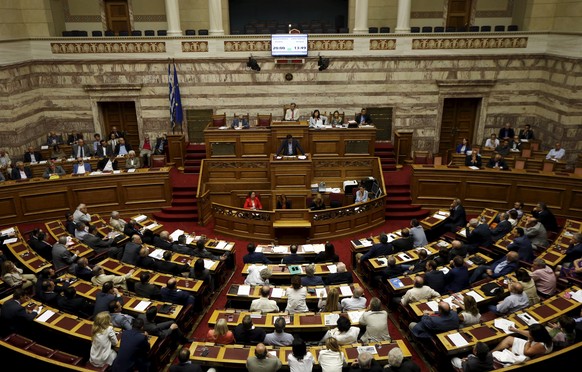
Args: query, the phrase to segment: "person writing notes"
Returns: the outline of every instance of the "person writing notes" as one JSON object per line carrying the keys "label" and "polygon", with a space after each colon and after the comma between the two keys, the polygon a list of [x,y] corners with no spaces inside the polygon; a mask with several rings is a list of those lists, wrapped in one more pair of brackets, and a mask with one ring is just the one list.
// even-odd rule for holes
{"label": "person writing notes", "polygon": [[259,210],[262,209],[262,205],[259,199],[254,191],[250,191],[245,201],[243,209]]}
{"label": "person writing notes", "polygon": [[248,129],[250,126],[247,119],[242,115],[244,114],[239,114],[237,118],[234,119],[231,125],[231,128],[234,129]]}
{"label": "person writing notes", "polygon": [[290,108],[286,110],[285,115],[285,120],[288,121],[298,121],[300,117],[300,115],[295,103],[291,103],[290,106]]}
{"label": "person writing notes", "polygon": [[326,117],[321,115],[319,110],[314,110],[314,111],[309,120],[309,127],[319,129],[317,128],[322,128],[326,125],[327,119]]}
{"label": "person writing notes", "polygon": [[276,154],[277,155],[291,156],[295,156],[299,154],[304,155],[306,154],[299,143],[299,141],[293,138],[291,134],[288,134],[281,144]]}

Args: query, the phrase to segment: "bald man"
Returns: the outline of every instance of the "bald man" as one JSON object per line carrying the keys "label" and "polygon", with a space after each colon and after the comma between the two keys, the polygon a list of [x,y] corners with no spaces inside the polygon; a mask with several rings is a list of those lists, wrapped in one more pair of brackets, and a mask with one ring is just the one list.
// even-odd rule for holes
{"label": "bald man", "polygon": [[529,299],[527,295],[524,291],[522,283],[517,282],[510,282],[509,287],[510,295],[496,305],[489,305],[489,311],[491,311],[498,315],[505,315],[510,314],[525,308],[529,306]]}
{"label": "bald man", "polygon": [[456,311],[451,311],[449,304],[441,300],[438,305],[438,312],[425,311],[419,323],[413,322],[409,323],[409,327],[413,335],[419,338],[430,338],[437,334],[459,328],[459,319]]}
{"label": "bald man", "polygon": [[341,307],[342,311],[353,311],[365,309],[366,305],[366,298],[362,295],[364,295],[364,290],[360,287],[354,288],[352,297],[342,299],[341,303]]}
{"label": "bald man", "polygon": [[347,283],[353,283],[353,278],[352,273],[347,271],[346,265],[342,262],[337,263],[337,272],[335,273],[329,274],[325,280],[327,285]]}
{"label": "bald man", "polygon": [[479,280],[487,278],[498,278],[506,275],[512,272],[515,272],[519,266],[519,254],[514,251],[510,251],[503,257],[496,261],[491,265],[481,265],[475,269],[470,279],[471,284]]}
{"label": "bald man", "polygon": [[401,300],[402,305],[406,306],[408,303],[417,302],[421,300],[426,300],[439,297],[441,295],[429,286],[425,285],[423,276],[417,275],[414,279],[414,286],[405,293]]}
{"label": "bald man", "polygon": [[254,356],[249,356],[246,363],[247,370],[250,372],[275,372],[281,368],[282,364],[278,357],[274,355],[268,353],[266,347],[263,343],[259,343],[256,347]]}

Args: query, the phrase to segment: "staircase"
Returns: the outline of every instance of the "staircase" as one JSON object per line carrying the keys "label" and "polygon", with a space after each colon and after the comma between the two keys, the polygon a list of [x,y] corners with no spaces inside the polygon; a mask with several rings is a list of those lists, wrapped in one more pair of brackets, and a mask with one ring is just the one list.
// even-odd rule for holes
{"label": "staircase", "polygon": [[397,170],[396,161],[396,156],[394,152],[394,148],[392,142],[388,141],[383,142],[377,141],[375,145],[374,155],[380,158],[383,172],[391,172]]}
{"label": "staircase", "polygon": [[196,196],[198,184],[198,175],[190,174],[184,174],[177,177],[172,178],[172,199],[171,206],[162,208],[160,212],[153,213],[153,217],[156,221],[163,222],[197,221],[198,221],[198,213]]}
{"label": "staircase", "polygon": [[385,218],[398,220],[403,219],[413,219],[411,218],[421,219],[429,215],[430,211],[423,209],[421,205],[412,204],[411,193],[411,168],[408,166],[404,166],[396,172],[385,172],[384,176],[387,194],[385,197],[386,206],[385,211]]}
{"label": "staircase", "polygon": [[206,151],[205,144],[189,144],[186,149],[186,152],[184,162],[184,174],[199,174],[201,164],[201,160],[206,157]]}

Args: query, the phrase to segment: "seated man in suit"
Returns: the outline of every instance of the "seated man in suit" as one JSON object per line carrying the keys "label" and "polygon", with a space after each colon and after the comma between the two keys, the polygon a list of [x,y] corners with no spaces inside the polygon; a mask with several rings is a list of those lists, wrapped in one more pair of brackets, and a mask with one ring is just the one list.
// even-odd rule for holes
{"label": "seated man in suit", "polygon": [[473,150],[471,150],[471,153],[466,155],[465,162],[465,166],[471,166],[480,168],[482,165],[482,158],[480,154],[479,153],[479,148],[473,148]]}
{"label": "seated man in suit", "polygon": [[107,141],[103,139],[104,140],[101,140],[99,145],[96,147],[95,154],[97,157],[102,158],[108,157],[113,154],[113,150],[111,146],[107,143]]}
{"label": "seated man in suit", "polygon": [[401,237],[392,241],[392,248],[393,246],[394,253],[401,252],[409,250],[413,248],[414,244],[413,238],[410,233],[410,229],[404,227],[401,231]]}
{"label": "seated man in suit", "polygon": [[92,171],[92,168],[90,163],[85,163],[83,158],[79,157],[76,162],[73,166],[72,174],[75,175],[83,175]]}
{"label": "seated man in suit", "polygon": [[127,156],[125,168],[128,169],[137,169],[141,167],[141,163],[140,158],[136,156],[136,154],[134,150],[130,150],[128,153],[128,158]]}
{"label": "seated man in suit", "polygon": [[123,231],[124,235],[128,236],[132,236],[136,234],[142,236],[143,238],[143,235],[141,231],[140,232],[140,227],[137,222],[133,219],[130,220],[130,221],[126,223]]}
{"label": "seated man in suit", "polygon": [[127,143],[123,137],[122,137],[118,139],[118,142],[115,147],[114,152],[116,156],[122,155],[126,155],[132,150],[132,146],[128,143]]}
{"label": "seated man in suit", "polygon": [[12,169],[11,176],[12,179],[15,180],[28,179],[32,178],[32,173],[29,167],[23,165],[25,164],[21,161],[17,161],[19,162],[16,162],[16,166]]}
{"label": "seated man in suit", "polygon": [[82,157],[80,158],[90,157],[93,155],[93,151],[92,147],[85,143],[83,139],[79,139],[76,145],[75,143],[72,147],[71,157],[76,158]]}
{"label": "seated man in suit", "polygon": [[304,151],[299,143],[299,141],[293,138],[291,134],[288,134],[285,140],[283,140],[276,154],[277,155],[291,156],[295,156],[300,154],[305,155]]}
{"label": "seated man in suit", "polygon": [[496,241],[500,239],[512,230],[512,225],[509,219],[509,213],[505,212],[501,212],[498,216],[499,217],[499,221],[494,229],[490,229],[492,241]]}
{"label": "seated man in suit", "polygon": [[295,121],[299,120],[300,116],[300,114],[295,103],[291,103],[290,106],[290,108],[286,110],[284,119],[287,121]]}
{"label": "seated man in suit", "polygon": [[161,292],[160,296],[162,301],[169,302],[186,306],[187,305],[194,305],[195,300],[193,296],[186,291],[179,290],[176,288],[177,284],[177,278],[170,278],[166,284],[166,286],[161,288]]}
{"label": "seated man in suit", "polygon": [[450,214],[444,221],[444,230],[452,232],[456,232],[458,227],[462,227],[466,225],[467,222],[466,217],[466,213],[464,207],[463,207],[460,199],[454,199],[451,205],[449,210]]}
{"label": "seated man in suit", "polygon": [[244,116],[243,114],[239,114],[237,118],[234,119],[231,125],[231,128],[234,129],[248,129],[250,126],[248,121]]}
{"label": "seated man in suit", "polygon": [[150,283],[151,277],[151,273],[148,271],[142,271],[140,275],[140,282],[134,283],[134,290],[137,296],[143,297],[151,299],[156,299],[156,300],[160,298],[160,288],[154,284]]}
{"label": "seated man in suit", "polygon": [[49,133],[47,136],[47,140],[46,145],[50,146],[59,145],[63,144],[63,139],[61,135],[58,135],[54,132],[49,132]]}
{"label": "seated man in suit", "polygon": [[157,260],[155,266],[155,270],[161,272],[172,275],[180,276],[184,273],[189,273],[189,266],[186,264],[179,264],[171,261],[173,252],[168,250],[163,252],[163,259]]}
{"label": "seated man in suit", "polygon": [[167,139],[166,134],[161,135],[163,136],[157,138],[154,150],[154,154],[158,155],[162,155],[166,153],[166,150],[168,146],[168,142]]}
{"label": "seated man in suit", "polygon": [[498,153],[497,153],[489,160],[487,166],[488,168],[499,169],[503,170],[504,169],[508,169],[508,167],[502,155]]}
{"label": "seated man in suit", "polygon": [[24,155],[24,162],[29,163],[35,163],[39,162],[43,160],[42,156],[40,152],[34,150],[34,147],[30,146],[29,146],[27,151]]}
{"label": "seated man in suit", "polygon": [[487,278],[498,278],[506,275],[512,272],[516,271],[519,266],[519,256],[517,252],[511,251],[496,261],[491,265],[481,265],[476,268],[473,272],[470,279],[470,283],[473,283],[479,280]]}
{"label": "seated man in suit", "polygon": [[109,225],[119,232],[123,232],[124,229],[127,222],[120,217],[120,213],[117,211],[111,211],[111,216],[109,221]]}
{"label": "seated man in suit", "polygon": [[357,266],[359,269],[363,263],[372,258],[383,256],[387,256],[393,253],[394,249],[393,250],[392,244],[388,243],[388,236],[383,233],[380,237],[380,243],[374,244],[369,251],[364,254],[360,253],[356,254]]}
{"label": "seated man in suit", "polygon": [[373,122],[371,116],[367,113],[367,109],[366,108],[362,108],[360,113],[355,116],[355,121],[359,124],[372,124]]}
{"label": "seated man in suit", "polygon": [[330,274],[325,278],[325,282],[327,285],[347,283],[353,283],[353,278],[352,273],[347,271],[346,265],[342,262],[337,262],[337,272]]}
{"label": "seated man in suit", "polygon": [[297,254],[298,248],[297,244],[292,244],[290,247],[290,254],[282,258],[281,262],[282,264],[291,265],[301,264],[306,262],[305,258],[300,255]]}
{"label": "seated man in suit", "polygon": [[62,166],[58,165],[53,161],[50,161],[50,162],[43,175],[43,178],[48,179],[52,176],[56,175],[57,176],[62,176],[66,175],[66,171],[64,170]]}
{"label": "seated man in suit", "polygon": [[269,264],[272,262],[261,252],[256,252],[256,247],[254,243],[248,243],[247,248],[248,253],[247,254],[243,256],[243,263],[247,264],[256,263]]}
{"label": "seated man in suit", "polygon": [[517,252],[519,256],[519,260],[531,263],[534,259],[534,251],[532,243],[526,235],[524,229],[520,227],[516,227],[517,236],[513,240],[507,247],[508,250]]}
{"label": "seated man in suit", "polygon": [[479,246],[487,247],[491,246],[493,242],[491,237],[491,233],[488,226],[484,220],[480,220],[476,218],[472,218],[467,225],[465,229],[467,240],[466,246],[469,253],[475,253]]}
{"label": "seated man in suit", "polygon": [[78,141],[79,140],[84,138],[82,133],[77,133],[74,129],[71,134],[69,134],[67,142],[70,145],[76,144]]}
{"label": "seated man in suit", "polygon": [[438,312],[425,311],[423,316],[419,322],[412,322],[409,324],[409,328],[414,336],[421,338],[430,338],[437,334],[458,328],[460,322],[456,311],[451,311],[449,304],[441,300],[438,305]]}
{"label": "seated man in suit", "polygon": [[104,157],[98,161],[97,166],[98,169],[103,172],[112,172],[119,169],[118,165],[118,161],[113,153],[110,153],[108,157]]}

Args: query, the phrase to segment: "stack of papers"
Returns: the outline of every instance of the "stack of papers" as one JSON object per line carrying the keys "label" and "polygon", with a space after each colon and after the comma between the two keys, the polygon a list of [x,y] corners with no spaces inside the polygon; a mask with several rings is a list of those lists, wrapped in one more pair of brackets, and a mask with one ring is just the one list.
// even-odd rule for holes
{"label": "stack of papers", "polygon": [[337,273],[337,265],[333,264],[335,265],[327,265],[327,267],[331,274],[332,273]]}
{"label": "stack of papers", "polygon": [[528,326],[538,323],[538,321],[533,318],[533,317],[526,313],[522,313],[517,315],[520,319],[524,321]]}
{"label": "stack of papers", "polygon": [[10,244],[15,243],[19,240],[17,239],[19,238],[15,237],[13,238],[12,238],[4,240],[4,244]]}
{"label": "stack of papers", "polygon": [[477,303],[478,303],[484,300],[484,298],[476,292],[472,290],[466,293],[469,296],[473,297]]}
{"label": "stack of papers", "polygon": [[349,286],[341,286],[340,288],[340,292],[342,296],[351,296],[354,294]]}
{"label": "stack of papers", "polygon": [[445,216],[443,216],[437,213],[436,212],[433,216],[433,217],[439,219],[439,220],[443,220],[447,217]]}
{"label": "stack of papers", "polygon": [[361,239],[359,240],[360,242],[364,247],[368,247],[373,245],[372,241],[370,241],[367,239]]}
{"label": "stack of papers", "polygon": [[151,304],[151,302],[149,301],[140,301],[135,307],[134,309],[137,311],[145,311]]}
{"label": "stack of papers", "polygon": [[[49,320],[55,313],[51,310],[47,310],[39,316],[36,320],[40,322],[45,322]],[[40,312],[42,309],[37,310]]]}
{"label": "stack of papers", "polygon": [[511,321],[509,321],[503,318],[496,318],[494,321],[494,326],[499,329],[503,330],[505,333],[510,334],[513,332],[509,331],[509,327],[515,327],[515,323]]}
{"label": "stack of papers", "polygon": [[216,263],[212,260],[208,259],[204,259],[204,265],[205,269],[209,269]]}
{"label": "stack of papers", "polygon": [[288,253],[289,251],[289,246],[284,246],[280,245],[282,246],[277,246],[273,247],[273,253],[277,253],[281,254],[284,253]]}
{"label": "stack of papers", "polygon": [[578,290],[578,291],[569,293],[571,294],[571,298],[577,301],[582,303],[582,290]]}
{"label": "stack of papers", "polygon": [[466,340],[461,334],[457,332],[458,333],[453,333],[448,335],[449,339],[451,340],[454,345],[454,346],[461,347],[465,346],[469,344]]}
{"label": "stack of papers", "polygon": [[144,221],[148,218],[147,217],[146,215],[142,215],[135,217],[134,220],[139,223]]}
{"label": "stack of papers", "polygon": [[359,323],[360,319],[364,312],[365,311],[348,311],[348,316],[352,324]]}
{"label": "stack of papers", "polygon": [[438,302],[433,300],[434,301],[429,301],[426,303],[427,305],[431,310],[432,311],[438,311]]}
{"label": "stack of papers", "polygon": [[302,245],[303,251],[306,252],[314,252],[313,245],[309,244],[304,244],[306,245]]}
{"label": "stack of papers", "polygon": [[0,235],[4,236],[6,235],[10,235],[15,233],[15,230],[13,226],[12,228],[10,228],[0,231]]}
{"label": "stack of papers", "polygon": [[324,324],[327,326],[335,326],[337,325],[337,321],[339,318],[339,314],[334,313],[332,314],[326,314],[324,317]]}
{"label": "stack of papers", "polygon": [[158,248],[157,248],[149,254],[150,257],[161,260],[162,258],[163,260],[163,254],[165,251],[164,249]]}
{"label": "stack of papers", "polygon": [[228,242],[226,241],[221,240],[216,246],[215,248],[218,249],[223,249],[227,246]]}
{"label": "stack of papers", "polygon": [[184,234],[185,232],[183,230],[177,229],[171,235],[170,233],[170,237],[174,242],[178,241],[179,236]]}
{"label": "stack of papers", "polygon": [[368,346],[358,346],[357,348],[358,354],[360,354],[364,352],[367,352],[371,354],[377,354],[377,351],[374,345],[370,345]]}
{"label": "stack of papers", "polygon": [[327,292],[325,288],[317,288],[315,289],[317,298],[327,298]]}
{"label": "stack of papers", "polygon": [[278,288],[276,287],[272,289],[270,297],[275,298],[282,298],[284,294],[284,292],[282,288]]}
{"label": "stack of papers", "polygon": [[325,249],[325,244],[313,244],[313,249],[315,253],[320,253],[324,251]]}
{"label": "stack of papers", "polygon": [[238,296],[249,296],[250,294],[250,289],[251,289],[250,285],[239,285],[237,293]]}
{"label": "stack of papers", "polygon": [[156,228],[158,226],[159,226],[157,222],[154,222],[149,225],[144,227],[145,229],[152,230]]}

